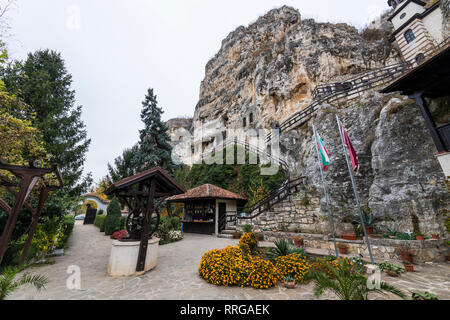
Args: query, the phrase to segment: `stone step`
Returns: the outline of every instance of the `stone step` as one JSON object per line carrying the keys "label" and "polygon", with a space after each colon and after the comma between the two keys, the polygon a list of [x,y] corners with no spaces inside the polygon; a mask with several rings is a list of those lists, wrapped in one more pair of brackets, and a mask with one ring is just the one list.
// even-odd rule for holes
{"label": "stone step", "polygon": [[231,235],[237,230],[235,229],[233,230],[228,228],[228,229],[222,231],[221,234],[227,234]]}
{"label": "stone step", "polygon": [[220,234],[219,233],[218,238],[230,239],[233,239],[233,235],[229,234]]}

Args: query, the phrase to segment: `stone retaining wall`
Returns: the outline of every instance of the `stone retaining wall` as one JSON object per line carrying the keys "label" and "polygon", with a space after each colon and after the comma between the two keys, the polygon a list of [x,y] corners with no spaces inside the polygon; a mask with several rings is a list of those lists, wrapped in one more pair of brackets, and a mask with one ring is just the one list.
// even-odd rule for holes
{"label": "stone retaining wall", "polygon": [[322,234],[328,232],[329,228],[328,218],[321,213],[320,202],[320,198],[306,194],[301,192],[276,205],[267,212],[252,220],[239,220],[238,230],[242,230],[244,225],[248,223],[252,224],[254,232],[271,231],[283,231],[307,233],[313,233]]}
{"label": "stone retaining wall", "polygon": [[[444,262],[450,253],[444,240],[407,241],[401,240],[386,239],[370,238],[371,247],[374,258],[385,259],[401,260],[400,256],[396,253],[396,247],[402,245],[406,248],[411,250],[413,254],[415,262]],[[306,250],[312,248],[334,251],[334,245],[331,236],[326,235],[282,232],[263,232],[265,241],[275,241],[283,238],[292,242],[292,238],[296,236],[303,237]],[[344,243],[348,244],[348,254],[356,254],[360,253],[367,257],[369,256],[367,246],[363,240],[352,241],[341,239],[336,239],[338,243]]]}

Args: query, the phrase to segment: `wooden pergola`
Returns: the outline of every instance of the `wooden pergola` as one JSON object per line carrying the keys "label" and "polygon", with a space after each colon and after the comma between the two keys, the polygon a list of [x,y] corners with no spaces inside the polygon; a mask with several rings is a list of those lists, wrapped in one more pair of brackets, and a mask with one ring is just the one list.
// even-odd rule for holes
{"label": "wooden pergola", "polygon": [[[57,164],[55,164],[50,168],[43,168],[35,167],[31,162],[28,167],[22,166],[11,165],[0,159],[0,170],[5,170],[11,173],[21,181],[19,183],[13,182],[5,175],[0,175],[0,186],[3,186],[10,193],[14,196],[14,202],[11,207],[4,199],[0,198],[0,208],[4,210],[8,216],[7,221],[0,238],[0,264],[8,247],[9,242],[17,222],[18,217],[20,212],[24,206],[32,213],[32,221],[28,230],[28,236],[19,261],[19,265],[25,262],[35,232],[39,221],[42,210],[50,192],[58,189],[64,186],[63,180]],[[35,209],[27,200],[32,191],[39,185],[39,201]],[[58,185],[53,185],[45,176],[53,173],[58,181]]]}
{"label": "wooden pergola", "polygon": [[[149,240],[158,227],[160,217],[158,208],[168,197],[179,194],[183,194],[185,192],[184,188],[161,168],[157,167],[119,181],[111,185],[105,193],[108,195],[114,195],[124,201],[130,209],[130,213],[127,219],[126,227],[130,237],[121,241],[140,241],[140,246],[136,270],[138,272],[144,271],[148,244]],[[154,217],[156,222],[152,227],[151,224]]]}

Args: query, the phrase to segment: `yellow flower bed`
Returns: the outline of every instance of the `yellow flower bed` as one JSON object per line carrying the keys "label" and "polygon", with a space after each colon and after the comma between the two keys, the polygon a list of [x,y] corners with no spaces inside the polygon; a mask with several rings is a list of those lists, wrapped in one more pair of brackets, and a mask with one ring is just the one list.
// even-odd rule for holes
{"label": "yellow flower bed", "polygon": [[222,250],[215,249],[205,253],[202,258],[199,269],[200,276],[209,283],[222,286],[238,286],[245,287],[249,286],[260,289],[266,289],[276,286],[277,282],[280,278],[278,271],[270,261],[266,261],[259,258],[248,255],[248,259],[245,259],[240,247],[228,247]]}
{"label": "yellow flower bed", "polygon": [[283,278],[287,276],[291,276],[295,279],[297,283],[303,283],[308,272],[311,267],[311,265],[304,256],[298,253],[294,253],[286,256],[278,257],[275,262],[275,266]]}
{"label": "yellow flower bed", "polygon": [[280,274],[271,261],[264,260],[258,257],[253,257],[249,256],[249,264],[251,265],[250,272],[247,277],[247,278],[242,286],[249,286],[258,289],[267,289],[276,286],[278,281],[281,280]]}
{"label": "yellow flower bed", "polygon": [[244,233],[241,238],[239,244],[240,247],[245,246],[247,246],[249,250],[248,252],[252,253],[257,248],[258,242],[254,233],[252,232],[247,232],[249,233]]}

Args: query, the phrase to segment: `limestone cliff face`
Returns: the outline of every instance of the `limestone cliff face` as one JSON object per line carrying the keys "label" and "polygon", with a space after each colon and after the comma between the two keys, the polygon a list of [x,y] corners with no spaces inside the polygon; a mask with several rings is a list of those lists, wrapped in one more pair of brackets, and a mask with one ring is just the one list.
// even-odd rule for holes
{"label": "limestone cliff face", "polygon": [[[279,230],[286,229],[325,234],[330,231],[315,149],[312,140],[312,123],[316,125],[330,152],[332,163],[325,175],[338,234],[352,227],[350,223],[357,215],[353,192],[344,156],[336,121],[338,114],[349,134],[359,157],[361,167],[356,179],[361,205],[369,208],[376,218],[380,229],[391,227],[403,232],[414,229],[418,219],[421,231],[426,233],[437,232],[444,234],[443,221],[450,204],[449,192],[445,189],[443,173],[436,158],[436,149],[425,126],[424,120],[414,101],[396,94],[383,95],[374,90],[369,90],[349,106],[322,104],[312,119],[301,127],[281,134],[281,151],[291,168],[292,176],[306,176],[306,191],[294,196],[252,222],[260,229]],[[271,11],[247,27],[239,27],[223,41],[221,49],[207,65],[205,77],[200,90],[200,98],[194,114],[194,126],[210,121],[218,128],[243,128],[243,118],[247,118],[247,127],[270,128],[275,121],[279,123],[311,103],[311,92],[317,84],[344,80],[360,72],[400,61],[398,53],[385,39],[389,38],[392,28],[386,20],[387,15],[377,21],[361,34],[354,28],[345,24],[316,23],[312,20],[302,20],[298,11],[286,6]],[[249,127],[251,113],[254,120]]]}
{"label": "limestone cliff face", "polygon": [[223,40],[221,49],[207,65],[200,91],[200,99],[196,107],[194,121],[208,121],[221,119],[224,125],[233,128],[241,128],[243,124],[242,118],[253,114],[255,127],[269,128],[275,121],[279,122],[311,103],[311,92],[318,83],[331,81],[372,68],[397,61],[398,55],[385,40],[365,40],[354,27],[343,24],[317,23],[313,20],[302,20],[299,11],[289,7],[283,7],[269,12],[247,27],[240,27]]}

